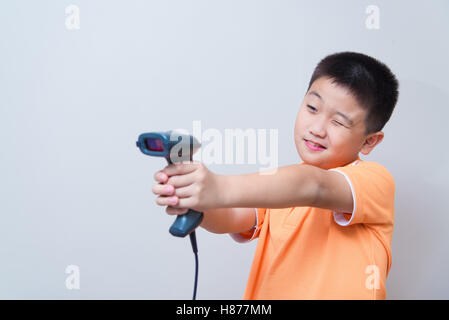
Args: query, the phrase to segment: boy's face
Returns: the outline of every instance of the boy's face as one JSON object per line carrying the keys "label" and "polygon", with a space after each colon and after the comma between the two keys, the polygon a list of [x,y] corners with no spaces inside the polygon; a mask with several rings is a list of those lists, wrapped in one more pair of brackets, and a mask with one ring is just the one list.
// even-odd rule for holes
{"label": "boy's face", "polygon": [[[366,155],[384,138],[381,131],[365,136],[365,110],[361,108],[356,100],[346,89],[331,83],[331,79],[322,77],[313,82],[302,103],[295,122],[294,137],[297,150],[304,163],[327,169],[343,166],[357,159],[359,151]],[[311,140],[325,147],[321,150],[313,150],[305,140]]]}

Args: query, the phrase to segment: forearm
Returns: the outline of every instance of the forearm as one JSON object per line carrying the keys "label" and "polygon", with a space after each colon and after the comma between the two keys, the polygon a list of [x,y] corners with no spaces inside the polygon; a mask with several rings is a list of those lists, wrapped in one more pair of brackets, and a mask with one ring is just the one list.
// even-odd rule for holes
{"label": "forearm", "polygon": [[207,230],[211,232],[220,234],[227,233],[237,233],[246,231],[250,229],[254,226],[256,221],[255,212],[254,208],[219,208],[215,209],[208,210],[204,212],[203,220],[200,226]]}
{"label": "forearm", "polygon": [[319,174],[321,169],[310,165],[300,164],[296,164],[277,168],[273,174],[266,174],[256,173],[240,175],[225,175],[221,176],[223,187],[223,193],[221,201],[221,206],[225,208],[235,207],[252,208],[281,208],[307,206],[313,206],[319,191]]}

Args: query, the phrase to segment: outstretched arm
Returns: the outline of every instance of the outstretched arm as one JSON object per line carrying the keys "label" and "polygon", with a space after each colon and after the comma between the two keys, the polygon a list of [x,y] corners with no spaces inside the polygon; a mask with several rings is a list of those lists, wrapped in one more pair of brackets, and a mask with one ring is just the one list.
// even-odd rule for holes
{"label": "outstretched arm", "polygon": [[[176,208],[190,208],[201,211],[219,208],[253,208],[257,207],[274,208],[281,208],[297,206],[314,206],[319,192],[320,178],[323,170],[314,166],[303,164],[298,164],[280,167],[273,171],[269,170],[250,174],[236,175],[220,175],[212,173],[201,162],[195,161],[193,162],[176,164],[167,166],[162,170],[169,178],[166,184],[172,185],[175,189],[174,197],[160,197],[155,201],[160,205],[167,205]],[[173,198],[178,201],[176,205],[168,201]],[[154,190],[160,188],[164,188],[156,185]]]}
{"label": "outstretched arm", "polygon": [[319,175],[319,168],[303,164],[297,164],[277,168],[272,174],[268,169],[267,174],[259,173],[255,173],[240,175],[232,175],[222,176],[224,189],[222,202],[224,207],[243,207],[280,208],[306,206],[312,206],[315,202],[319,189],[318,179]]}
{"label": "outstretched arm", "polygon": [[[305,164],[298,164],[281,167],[273,171],[240,175],[218,175],[211,172],[200,162],[194,162],[170,165],[155,174],[155,179],[161,183],[153,185],[153,193],[160,195],[155,201],[160,205],[167,206],[167,214],[183,214],[190,208],[204,212],[205,216],[202,225],[205,229],[215,233],[242,232],[251,228],[254,224],[255,219],[254,208],[278,208],[304,206],[311,206],[343,212],[352,212],[352,195],[348,183],[341,174]],[[165,192],[164,189],[169,185],[173,186],[171,191]]]}

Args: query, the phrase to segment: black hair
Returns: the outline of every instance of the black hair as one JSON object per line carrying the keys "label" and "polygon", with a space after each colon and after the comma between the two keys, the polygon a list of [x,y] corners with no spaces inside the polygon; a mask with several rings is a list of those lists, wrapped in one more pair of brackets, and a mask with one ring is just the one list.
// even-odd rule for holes
{"label": "black hair", "polygon": [[374,58],[361,53],[351,52],[341,52],[329,55],[320,61],[313,72],[307,91],[308,92],[314,81],[322,77],[327,77],[334,83],[348,90],[367,113],[365,120],[365,135],[381,131],[390,118],[398,99],[398,93],[399,83],[395,76],[387,66]]}

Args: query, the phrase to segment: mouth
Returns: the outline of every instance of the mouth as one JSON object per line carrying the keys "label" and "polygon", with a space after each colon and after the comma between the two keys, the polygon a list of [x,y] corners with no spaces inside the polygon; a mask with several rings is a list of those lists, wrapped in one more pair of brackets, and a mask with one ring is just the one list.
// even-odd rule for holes
{"label": "mouth", "polygon": [[306,144],[309,148],[310,149],[316,151],[328,149],[326,147],[322,146],[323,145],[317,143],[310,140],[308,140],[304,139],[304,140]]}

